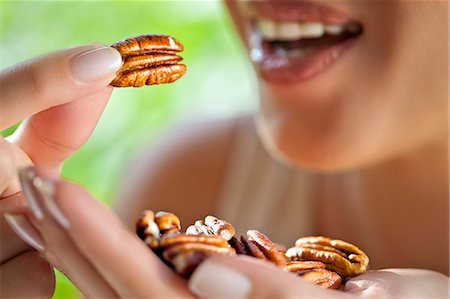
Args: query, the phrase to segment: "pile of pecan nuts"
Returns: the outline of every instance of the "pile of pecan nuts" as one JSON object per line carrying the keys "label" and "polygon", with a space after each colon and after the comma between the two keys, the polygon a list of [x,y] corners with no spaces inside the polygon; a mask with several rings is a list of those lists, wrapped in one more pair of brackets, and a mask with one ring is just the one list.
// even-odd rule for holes
{"label": "pile of pecan nuts", "polygon": [[271,262],[285,271],[291,272],[320,286],[326,288],[339,289],[346,278],[355,276],[364,273],[367,269],[369,260],[366,254],[356,246],[341,240],[335,240],[325,237],[317,236],[300,238],[295,242],[295,246],[285,250],[284,246],[274,243],[264,234],[256,230],[248,230],[245,236],[235,237],[235,229],[230,223],[212,216],[208,216],[203,220],[199,220],[182,232],[179,218],[174,214],[162,211],[155,213],[147,209],[136,223],[136,231],[139,237],[169,266],[184,277],[189,277],[198,265],[207,257],[221,255],[233,256],[239,254],[246,255]]}

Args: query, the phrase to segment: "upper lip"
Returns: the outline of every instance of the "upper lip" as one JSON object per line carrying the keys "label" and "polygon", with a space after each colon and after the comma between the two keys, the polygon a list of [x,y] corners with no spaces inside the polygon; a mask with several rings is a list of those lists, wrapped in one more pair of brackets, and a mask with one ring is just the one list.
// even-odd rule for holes
{"label": "upper lip", "polygon": [[330,24],[344,24],[355,21],[346,14],[328,6],[319,3],[315,3],[308,1],[294,1],[251,1],[247,2],[247,8],[251,17],[269,19],[276,21],[292,21],[315,22]]}

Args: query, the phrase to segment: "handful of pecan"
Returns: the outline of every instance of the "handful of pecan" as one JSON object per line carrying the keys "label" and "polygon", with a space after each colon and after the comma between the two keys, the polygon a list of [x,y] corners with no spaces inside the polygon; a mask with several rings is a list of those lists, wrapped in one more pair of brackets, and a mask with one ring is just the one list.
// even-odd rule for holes
{"label": "handful of pecan", "polygon": [[146,209],[136,224],[136,233],[164,262],[182,276],[187,278],[204,259],[210,256],[221,255],[231,256],[241,254],[268,261],[285,271],[291,272],[315,284],[325,288],[339,289],[346,278],[355,276],[364,273],[367,269],[369,260],[366,254],[356,246],[341,240],[335,240],[325,237],[304,237],[297,240],[294,246],[287,250],[281,245],[273,243],[267,236],[256,230],[248,230],[245,236],[235,237],[235,229],[230,223],[212,216],[208,216],[203,220],[198,220],[183,233],[181,229],[180,221],[177,216],[171,213],[161,211],[156,213]]}

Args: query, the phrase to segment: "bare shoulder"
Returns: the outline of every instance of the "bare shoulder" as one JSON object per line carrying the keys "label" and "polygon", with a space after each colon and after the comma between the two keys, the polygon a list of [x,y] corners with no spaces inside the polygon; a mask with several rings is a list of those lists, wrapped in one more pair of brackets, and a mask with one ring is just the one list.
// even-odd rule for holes
{"label": "bare shoulder", "polygon": [[116,205],[116,209],[119,215],[128,226],[132,227],[135,220],[143,209],[162,210],[169,210],[180,216],[183,224],[188,225],[194,220],[204,216],[212,211],[221,185],[222,178],[227,166],[236,127],[239,123],[246,123],[246,119],[251,117],[232,118],[232,119],[208,121],[179,125],[169,130],[138,155],[124,178],[123,188]]}

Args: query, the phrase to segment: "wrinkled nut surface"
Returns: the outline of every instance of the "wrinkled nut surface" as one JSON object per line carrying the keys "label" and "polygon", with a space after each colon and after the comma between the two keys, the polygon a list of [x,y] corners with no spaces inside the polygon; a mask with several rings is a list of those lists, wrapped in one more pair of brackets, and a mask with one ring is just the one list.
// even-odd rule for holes
{"label": "wrinkled nut surface", "polygon": [[299,276],[315,284],[325,288],[331,288],[336,289],[340,288],[342,282],[342,278],[338,274],[333,271],[325,269],[326,265],[324,263],[315,261],[292,261],[285,264],[284,270],[294,273]]}
{"label": "wrinkled nut surface", "polygon": [[231,239],[235,235],[235,230],[233,226],[229,223],[223,220],[213,216],[209,215],[203,220],[197,220],[193,225],[189,226],[186,230],[186,234],[191,235],[215,235],[220,237],[227,241]]}
{"label": "wrinkled nut surface", "polygon": [[305,279],[311,282],[324,288],[339,289],[341,285],[342,281],[342,279],[336,272],[325,269],[315,269],[308,271],[303,274],[298,274],[300,277]]}
{"label": "wrinkled nut surface", "polygon": [[116,77],[110,84],[115,87],[140,87],[144,85],[153,85],[174,82],[184,75],[187,66],[177,63],[183,59],[175,54],[184,50],[183,46],[180,42],[169,36],[161,35],[142,35],[123,40],[110,46],[119,51],[122,57],[123,63],[122,67],[117,72]]}
{"label": "wrinkled nut surface", "polygon": [[169,232],[178,232],[181,230],[181,226],[179,218],[175,215],[175,214],[163,211],[160,211],[155,214],[155,221],[162,233],[165,234]]}
{"label": "wrinkled nut surface", "polygon": [[286,256],[291,260],[301,260],[318,261],[323,262],[326,266],[326,268],[334,271],[344,277],[352,277],[363,273],[367,270],[369,259],[363,251],[354,245],[341,240],[336,240],[325,237],[305,237],[297,240],[294,247],[287,249]]}
{"label": "wrinkled nut surface", "polygon": [[181,234],[177,235],[166,235],[161,238],[160,246],[163,250],[162,257],[173,266],[176,272],[185,277],[189,277],[199,264],[206,258],[210,256],[225,255],[231,256],[236,254],[235,250],[224,239],[214,235],[191,235]]}
{"label": "wrinkled nut surface", "polygon": [[262,251],[267,259],[272,262],[278,266],[285,266],[287,259],[285,254],[279,251],[276,246],[267,236],[260,232],[256,230],[247,230],[247,236],[249,240],[254,242],[258,248]]}
{"label": "wrinkled nut surface", "polygon": [[[164,259],[170,263],[179,274],[185,277],[188,277],[204,259],[211,256],[226,255],[231,256],[236,254],[233,248],[231,248],[227,243],[226,246],[222,246],[212,243],[204,243],[197,239],[198,242],[181,242],[168,247],[163,252]],[[210,236],[213,238],[224,240],[218,237]]]}
{"label": "wrinkled nut surface", "polygon": [[158,226],[155,221],[155,215],[153,211],[149,210],[146,210],[142,212],[141,216],[136,223],[136,233],[150,248],[154,249],[159,246],[160,235],[160,231]]}
{"label": "wrinkled nut surface", "polygon": [[267,236],[256,230],[247,231],[246,237],[234,238],[235,228],[229,223],[213,216],[208,216],[203,220],[199,220],[187,228],[185,233],[181,233],[181,225],[177,216],[167,212],[159,212],[155,214],[148,209],[137,222],[136,231],[140,238],[144,240],[154,252],[179,274],[184,277],[188,278],[200,263],[206,258],[211,256],[224,255],[232,256],[238,254],[246,255],[272,262],[286,271],[294,273],[298,276],[324,288],[340,289],[343,278],[355,276],[366,271],[369,260],[366,254],[355,246],[349,243],[324,237],[307,237],[298,239],[295,246],[285,251],[282,245],[273,243]]}
{"label": "wrinkled nut surface", "polygon": [[280,251],[277,245],[272,242],[267,236],[260,232],[256,230],[248,230],[247,233],[247,237],[241,236],[239,241],[237,238],[233,237],[229,240],[230,245],[235,249],[237,254],[248,255],[259,259],[266,260],[273,263],[278,266],[282,267],[285,266],[287,259],[284,252]]}

